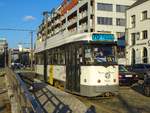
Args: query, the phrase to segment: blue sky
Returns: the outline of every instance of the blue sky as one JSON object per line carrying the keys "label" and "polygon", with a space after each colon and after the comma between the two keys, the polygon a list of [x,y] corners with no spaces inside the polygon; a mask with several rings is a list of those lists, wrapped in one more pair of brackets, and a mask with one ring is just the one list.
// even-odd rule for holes
{"label": "blue sky", "polygon": [[[0,28],[6,28],[23,29],[37,29],[40,24],[41,23],[43,18],[42,13],[44,11],[49,11],[53,8],[57,7],[64,0],[0,0]],[[9,45],[9,48],[17,48],[18,43],[30,43],[30,37],[29,32],[25,32],[9,31],[1,31],[0,29],[0,38],[2,37],[6,37],[7,40]],[[29,47],[29,45],[24,45],[25,47]],[[35,39],[35,33],[34,35],[34,41]]]}

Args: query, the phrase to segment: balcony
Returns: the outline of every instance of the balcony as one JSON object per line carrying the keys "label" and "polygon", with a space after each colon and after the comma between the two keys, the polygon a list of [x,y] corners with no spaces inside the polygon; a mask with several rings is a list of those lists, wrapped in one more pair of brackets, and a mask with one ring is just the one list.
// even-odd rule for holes
{"label": "balcony", "polygon": [[77,22],[77,17],[74,18],[69,20],[68,22],[68,26],[70,26]]}
{"label": "balcony", "polygon": [[84,18],[88,16],[88,12],[86,10],[82,12],[79,14],[79,19],[80,19]]}
{"label": "balcony", "polygon": [[82,33],[86,30],[88,29],[88,27],[87,23],[84,23],[80,25],[79,28],[79,32]]}

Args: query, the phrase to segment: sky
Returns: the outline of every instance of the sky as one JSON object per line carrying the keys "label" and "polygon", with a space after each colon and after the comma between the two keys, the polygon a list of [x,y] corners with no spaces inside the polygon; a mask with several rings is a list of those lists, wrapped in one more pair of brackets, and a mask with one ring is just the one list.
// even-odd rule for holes
{"label": "sky", "polygon": [[[59,6],[63,1],[64,0],[0,0],[0,29],[4,28],[15,29],[22,29],[37,30],[39,25],[41,24],[43,17],[42,12],[45,11],[49,11],[53,8],[55,8]],[[19,43],[30,43],[30,34],[29,32],[13,31],[6,31],[0,30],[0,38],[6,38],[9,46],[9,48],[17,48]],[[30,45],[29,44],[25,44],[22,46],[26,47],[30,47]],[[35,42],[36,34],[36,33],[34,33],[34,40]]]}

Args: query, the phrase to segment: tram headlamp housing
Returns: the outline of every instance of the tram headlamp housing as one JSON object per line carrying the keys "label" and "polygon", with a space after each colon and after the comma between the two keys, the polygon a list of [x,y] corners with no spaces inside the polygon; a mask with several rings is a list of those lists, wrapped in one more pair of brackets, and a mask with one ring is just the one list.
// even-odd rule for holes
{"label": "tram headlamp housing", "polygon": [[97,83],[101,83],[101,80],[99,79],[98,78]]}

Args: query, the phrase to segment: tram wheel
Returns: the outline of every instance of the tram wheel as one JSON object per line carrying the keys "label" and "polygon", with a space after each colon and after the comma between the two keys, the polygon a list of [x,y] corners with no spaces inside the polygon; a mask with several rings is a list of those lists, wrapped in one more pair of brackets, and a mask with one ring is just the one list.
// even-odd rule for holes
{"label": "tram wheel", "polygon": [[59,86],[59,89],[64,90],[64,87],[61,83]]}
{"label": "tram wheel", "polygon": [[59,88],[59,83],[60,82],[56,81],[55,80],[54,85],[56,88]]}

